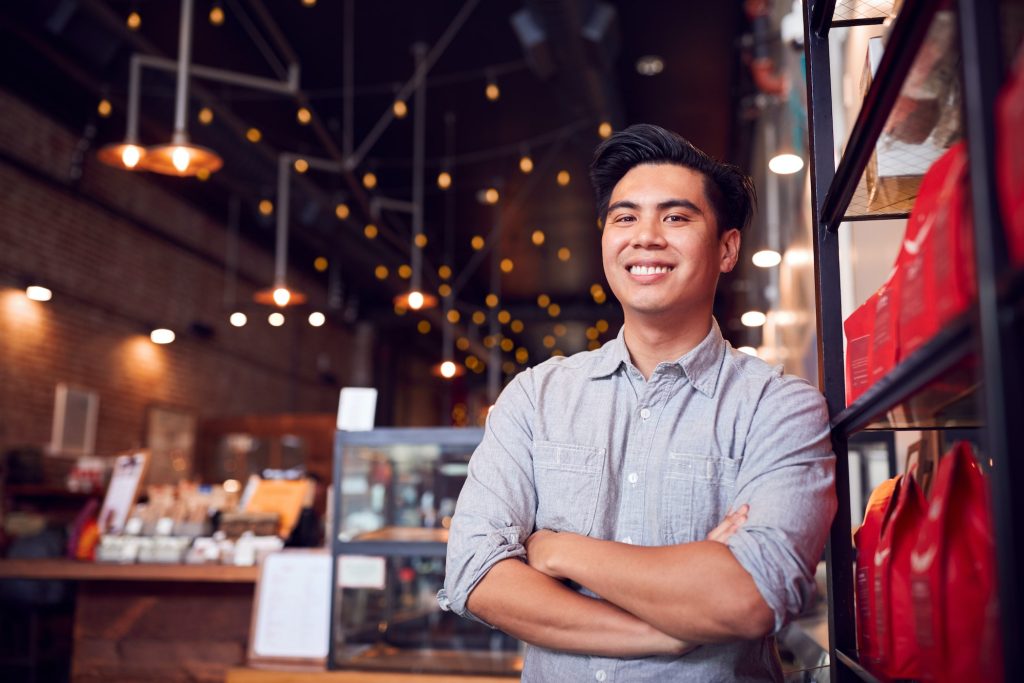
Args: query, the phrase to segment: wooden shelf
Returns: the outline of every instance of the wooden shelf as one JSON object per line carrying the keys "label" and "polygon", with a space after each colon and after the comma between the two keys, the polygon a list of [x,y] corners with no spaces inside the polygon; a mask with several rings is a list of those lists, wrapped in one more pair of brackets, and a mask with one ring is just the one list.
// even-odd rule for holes
{"label": "wooden shelf", "polygon": [[135,581],[213,583],[255,583],[259,573],[259,566],[240,567],[225,565],[204,565],[120,564],[89,562],[61,559],[0,559],[0,578],[43,579],[89,581]]}

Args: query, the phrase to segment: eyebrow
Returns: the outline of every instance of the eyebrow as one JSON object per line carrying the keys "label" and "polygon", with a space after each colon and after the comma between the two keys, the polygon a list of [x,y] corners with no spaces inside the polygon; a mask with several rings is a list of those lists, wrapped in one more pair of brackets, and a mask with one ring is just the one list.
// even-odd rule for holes
{"label": "eyebrow", "polygon": [[[669,199],[657,204],[657,209],[661,211],[672,208],[683,208],[694,212],[703,216],[703,212],[698,206],[688,199]],[[621,208],[633,210],[639,210],[640,206],[635,202],[628,200],[622,200],[611,204],[608,208],[608,212]]]}

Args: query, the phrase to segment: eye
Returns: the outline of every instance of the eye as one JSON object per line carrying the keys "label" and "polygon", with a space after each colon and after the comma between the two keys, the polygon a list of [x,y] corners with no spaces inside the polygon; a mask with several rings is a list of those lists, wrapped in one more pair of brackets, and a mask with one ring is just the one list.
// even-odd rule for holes
{"label": "eye", "polygon": [[634,216],[630,214],[623,214],[616,216],[613,220],[614,223],[622,223],[631,222],[635,220]]}
{"label": "eye", "polygon": [[669,214],[663,219],[667,222],[673,222],[677,223],[686,222],[690,222],[690,217],[684,215],[678,214]]}

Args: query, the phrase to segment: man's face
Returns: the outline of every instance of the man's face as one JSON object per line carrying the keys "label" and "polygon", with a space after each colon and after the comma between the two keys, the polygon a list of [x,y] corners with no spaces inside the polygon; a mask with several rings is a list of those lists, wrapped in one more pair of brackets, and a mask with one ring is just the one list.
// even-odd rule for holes
{"label": "man's face", "polygon": [[739,231],[732,229],[719,237],[717,221],[705,192],[703,175],[691,169],[671,164],[637,165],[621,179],[612,191],[602,236],[603,265],[608,282],[623,307],[627,318],[638,315],[655,317],[709,312],[720,273],[731,271],[735,264],[739,247]]}

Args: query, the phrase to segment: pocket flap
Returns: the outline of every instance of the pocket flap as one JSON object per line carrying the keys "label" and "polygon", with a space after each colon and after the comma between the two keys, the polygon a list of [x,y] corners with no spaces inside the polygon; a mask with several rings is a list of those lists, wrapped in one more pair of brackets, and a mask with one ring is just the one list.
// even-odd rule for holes
{"label": "pocket flap", "polygon": [[734,484],[739,468],[738,461],[731,459],[690,453],[670,452],[665,474],[668,478],[720,483],[724,485],[730,485]]}
{"label": "pocket flap", "polygon": [[537,467],[592,474],[600,473],[602,464],[606,449],[599,447],[543,441],[535,441],[533,451],[534,462]]}

